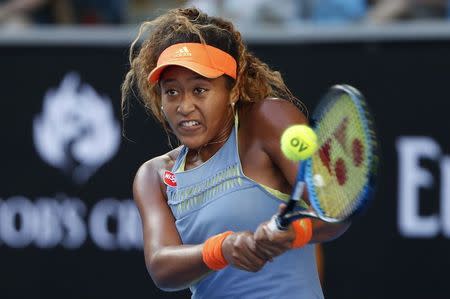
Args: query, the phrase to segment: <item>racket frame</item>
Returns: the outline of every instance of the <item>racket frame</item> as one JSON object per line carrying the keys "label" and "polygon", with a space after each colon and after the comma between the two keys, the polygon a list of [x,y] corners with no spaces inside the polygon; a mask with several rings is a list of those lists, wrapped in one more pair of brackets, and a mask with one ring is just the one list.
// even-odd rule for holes
{"label": "racket frame", "polygon": [[[378,159],[376,154],[377,150],[376,146],[377,144],[373,126],[373,122],[363,95],[356,89],[348,85],[334,85],[327,94],[328,99],[321,100],[315,111],[322,111],[328,106],[331,101],[335,101],[331,94],[335,93],[339,93],[348,95],[358,109],[359,115],[363,120],[362,122],[366,138],[365,142],[371,147],[368,151],[369,168],[368,175],[368,184],[361,191],[356,202],[356,206],[348,216],[341,218],[334,218],[324,215],[317,200],[318,197],[313,186],[312,159],[310,158],[299,162],[297,175],[293,191],[285,209],[279,214],[275,215],[269,223],[269,228],[280,230],[286,230],[291,222],[306,217],[318,219],[330,223],[338,223],[346,220],[359,212],[362,208],[372,196]],[[306,187],[309,195],[310,204],[308,209],[294,210],[302,195],[303,195]],[[317,131],[316,120],[313,113],[312,121],[313,129]]]}

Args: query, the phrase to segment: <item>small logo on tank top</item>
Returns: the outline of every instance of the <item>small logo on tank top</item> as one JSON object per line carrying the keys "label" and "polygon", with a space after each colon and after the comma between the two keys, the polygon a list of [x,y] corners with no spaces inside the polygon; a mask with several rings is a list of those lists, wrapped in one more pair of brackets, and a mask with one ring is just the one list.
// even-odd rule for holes
{"label": "small logo on tank top", "polygon": [[175,176],[172,172],[168,171],[165,171],[163,178],[165,184],[172,187],[176,187],[177,185]]}

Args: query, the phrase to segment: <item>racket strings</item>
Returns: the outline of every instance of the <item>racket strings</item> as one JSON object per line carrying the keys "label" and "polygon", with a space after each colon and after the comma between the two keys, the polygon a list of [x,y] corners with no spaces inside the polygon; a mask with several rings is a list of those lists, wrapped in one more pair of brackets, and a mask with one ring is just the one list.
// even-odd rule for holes
{"label": "racket strings", "polygon": [[322,108],[321,114],[323,118],[319,117],[316,121],[320,147],[317,153],[311,159],[311,170],[314,175],[313,180],[308,184],[313,187],[314,196],[312,196],[312,203],[315,209],[324,216],[339,219],[347,218],[359,207],[361,200],[365,198],[368,191],[366,187],[371,170],[372,159],[371,155],[375,134],[371,130],[372,125],[366,116],[366,106],[358,106],[348,94],[343,93],[338,100],[329,102],[327,106]]}

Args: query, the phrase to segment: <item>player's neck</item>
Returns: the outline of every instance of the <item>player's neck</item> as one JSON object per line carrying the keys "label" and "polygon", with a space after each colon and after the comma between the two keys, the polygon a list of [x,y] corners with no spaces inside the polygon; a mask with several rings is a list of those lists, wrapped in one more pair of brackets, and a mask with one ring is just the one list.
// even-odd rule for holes
{"label": "player's neck", "polygon": [[192,168],[200,165],[208,160],[225,144],[229,137],[231,133],[233,126],[231,125],[227,125],[224,130],[223,130],[213,139],[204,145],[196,149],[189,149],[186,158],[186,168]]}

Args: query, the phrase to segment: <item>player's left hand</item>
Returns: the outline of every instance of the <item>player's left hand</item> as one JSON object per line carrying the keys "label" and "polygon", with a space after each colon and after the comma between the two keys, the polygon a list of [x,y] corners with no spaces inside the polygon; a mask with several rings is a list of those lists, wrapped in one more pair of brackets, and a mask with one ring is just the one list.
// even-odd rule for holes
{"label": "player's left hand", "polygon": [[[280,231],[278,230],[274,231],[268,227],[269,220],[259,225],[255,233],[254,232],[254,237],[256,244],[256,249],[260,255],[267,257],[267,259],[271,259],[282,254],[292,248],[292,243],[296,236],[295,232],[291,224],[288,229],[284,231]],[[282,204],[279,208],[280,213],[287,205]]]}

